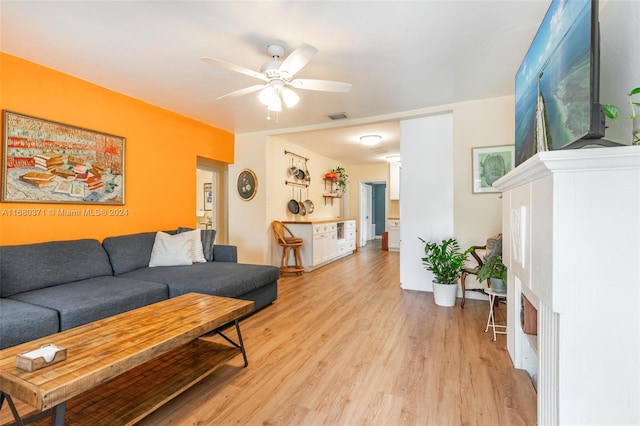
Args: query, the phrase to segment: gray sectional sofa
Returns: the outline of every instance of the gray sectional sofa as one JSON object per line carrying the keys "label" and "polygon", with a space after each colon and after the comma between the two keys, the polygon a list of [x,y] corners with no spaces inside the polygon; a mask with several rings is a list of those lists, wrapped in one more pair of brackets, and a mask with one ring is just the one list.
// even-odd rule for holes
{"label": "gray sectional sofa", "polygon": [[213,245],[207,262],[189,265],[148,267],[156,232],[146,232],[106,238],[102,244],[97,240],[87,239],[7,246],[0,246],[0,349],[25,342],[189,292],[195,292],[254,301],[254,310],[261,309],[277,299],[278,267],[237,263],[237,250],[235,246]]}

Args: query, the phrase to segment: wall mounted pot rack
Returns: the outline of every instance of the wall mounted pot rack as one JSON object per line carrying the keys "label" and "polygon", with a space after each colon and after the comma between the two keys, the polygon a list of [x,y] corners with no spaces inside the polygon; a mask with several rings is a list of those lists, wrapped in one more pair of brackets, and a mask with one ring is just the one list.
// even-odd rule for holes
{"label": "wall mounted pot rack", "polygon": [[309,159],[305,157],[290,151],[284,150],[285,155],[291,155],[299,158],[305,160],[305,162],[309,160]]}

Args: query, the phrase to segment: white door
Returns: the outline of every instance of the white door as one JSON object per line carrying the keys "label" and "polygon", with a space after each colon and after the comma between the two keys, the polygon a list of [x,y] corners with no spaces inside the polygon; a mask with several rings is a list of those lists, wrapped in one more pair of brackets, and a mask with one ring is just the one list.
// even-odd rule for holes
{"label": "white door", "polygon": [[360,233],[361,237],[359,246],[364,247],[369,240],[373,239],[374,235],[372,233],[372,187],[365,183],[361,183],[360,204],[361,208],[360,215]]}

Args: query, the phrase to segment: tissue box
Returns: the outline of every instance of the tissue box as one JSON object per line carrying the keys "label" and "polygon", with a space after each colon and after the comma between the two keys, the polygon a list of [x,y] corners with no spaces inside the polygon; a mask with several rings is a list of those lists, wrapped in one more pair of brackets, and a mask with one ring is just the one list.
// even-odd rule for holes
{"label": "tissue box", "polygon": [[28,372],[32,372],[59,362],[65,360],[67,356],[67,348],[59,347],[53,344],[48,345],[45,345],[38,349],[21,353],[16,356],[16,367]]}

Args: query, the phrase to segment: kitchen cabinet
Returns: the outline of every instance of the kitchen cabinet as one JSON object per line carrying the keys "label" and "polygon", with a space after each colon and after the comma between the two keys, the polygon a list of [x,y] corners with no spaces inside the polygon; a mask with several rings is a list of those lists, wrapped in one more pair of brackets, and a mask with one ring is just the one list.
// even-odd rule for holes
{"label": "kitchen cabinet", "polygon": [[352,254],[356,247],[355,220],[319,220],[321,221],[297,222],[284,222],[295,236],[303,239],[304,244],[300,249],[305,272],[309,272],[348,255]]}
{"label": "kitchen cabinet", "polygon": [[400,219],[390,219],[387,221],[388,243],[388,250],[393,251],[400,251]]}
{"label": "kitchen cabinet", "polygon": [[389,164],[390,171],[389,186],[389,196],[390,200],[400,200],[400,180],[401,162],[394,162]]}
{"label": "kitchen cabinet", "polygon": [[349,221],[341,222],[337,223],[337,227],[338,245],[337,243],[338,252],[337,254],[341,257],[345,255],[351,254],[356,248],[356,239],[355,220],[347,220]]}
{"label": "kitchen cabinet", "polygon": [[328,224],[312,225],[313,233],[313,241],[312,248],[313,252],[312,257],[312,265],[315,266],[328,261],[336,256],[338,251],[337,242],[336,223],[330,223]]}

